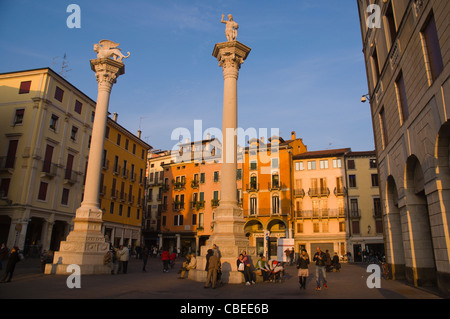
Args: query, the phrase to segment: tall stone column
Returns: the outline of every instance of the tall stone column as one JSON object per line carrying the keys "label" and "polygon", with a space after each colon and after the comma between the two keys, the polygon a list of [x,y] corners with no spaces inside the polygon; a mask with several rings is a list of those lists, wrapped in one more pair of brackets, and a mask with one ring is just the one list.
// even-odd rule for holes
{"label": "tall stone column", "polygon": [[99,192],[103,151],[110,95],[112,87],[118,76],[124,74],[124,64],[119,60],[114,60],[107,58],[98,58],[90,61],[91,68],[95,73],[98,84],[98,95],[92,132],[84,195],[84,199],[77,211],[74,221],[74,230],[70,232],[65,241],[61,243],[59,252],[55,252],[53,265],[47,265],[45,273],[67,274],[66,269],[68,265],[73,264],[79,265],[81,269],[81,274],[109,274],[111,269],[103,264],[103,258],[105,254],[109,249],[109,243],[105,242],[104,236],[102,232],[102,211],[99,205]]}
{"label": "tall stone column", "polygon": [[[248,239],[245,235],[244,228],[245,221],[243,215],[243,211],[237,204],[237,181],[236,177],[237,167],[237,81],[241,65],[247,57],[251,49],[235,40],[216,44],[213,53],[219,62],[219,66],[223,68],[224,85],[222,139],[223,144],[222,148],[221,187],[220,206],[214,211],[213,233],[208,240],[206,246],[201,247],[201,256],[198,261],[198,269],[204,269],[206,261],[204,257],[209,249],[215,244],[220,252],[222,267],[222,281],[226,283],[243,283],[243,274],[237,271],[236,261],[240,253],[245,250],[251,261],[256,262],[256,247],[251,247]],[[189,271],[189,277],[198,281],[204,281],[206,275],[204,271]]]}

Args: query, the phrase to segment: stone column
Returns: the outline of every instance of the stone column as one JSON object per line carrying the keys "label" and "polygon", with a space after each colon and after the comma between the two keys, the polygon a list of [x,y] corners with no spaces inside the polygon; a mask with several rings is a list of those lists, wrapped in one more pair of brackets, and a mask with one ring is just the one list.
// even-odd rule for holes
{"label": "stone column", "polygon": [[[256,263],[256,247],[250,247],[249,241],[244,232],[244,225],[243,210],[237,205],[237,182],[236,178],[237,166],[237,138],[236,134],[237,124],[237,81],[241,65],[247,57],[251,49],[238,41],[231,41],[216,44],[213,53],[219,62],[219,66],[223,68],[224,86],[223,109],[222,143],[221,190],[220,206],[214,211],[213,232],[205,246],[201,247],[201,256],[198,261],[198,269],[204,269],[207,250],[212,248],[212,244],[216,244],[220,252],[222,267],[222,280],[226,283],[243,283],[243,276],[236,268],[236,261],[240,253],[245,249],[252,262]],[[200,270],[195,272],[189,271],[189,278],[200,281],[204,281],[206,274]]]}
{"label": "stone column", "polygon": [[60,252],[55,252],[53,265],[47,265],[45,273],[67,274],[66,269],[68,265],[73,264],[79,265],[81,269],[81,274],[109,274],[111,269],[103,264],[103,258],[109,247],[109,243],[105,242],[105,238],[101,231],[102,223],[102,211],[99,205],[99,192],[102,160],[110,94],[112,87],[118,76],[124,74],[124,64],[120,61],[113,60],[108,58],[98,58],[90,61],[91,68],[95,73],[98,84],[98,94],[91,140],[84,195],[84,199],[77,211],[74,221],[74,229],[67,237],[66,241],[60,243]]}

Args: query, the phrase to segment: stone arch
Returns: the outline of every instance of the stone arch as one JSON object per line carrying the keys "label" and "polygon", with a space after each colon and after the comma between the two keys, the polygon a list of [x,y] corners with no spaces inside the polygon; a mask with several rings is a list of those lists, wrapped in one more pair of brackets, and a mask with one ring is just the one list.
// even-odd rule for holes
{"label": "stone arch", "polygon": [[405,184],[406,220],[406,232],[403,237],[405,244],[405,249],[406,279],[416,286],[426,286],[435,285],[436,277],[436,270],[428,207],[427,197],[425,193],[425,185],[424,176],[421,163],[415,155],[411,155],[407,160],[405,170]]}
{"label": "stone arch", "polygon": [[436,255],[437,283],[441,291],[450,291],[450,274],[448,265],[450,261],[450,200],[450,121],[446,121],[441,127],[438,133],[436,144],[435,156],[437,165],[436,170],[436,187],[435,200],[430,208],[433,213],[433,221],[432,228],[440,230],[434,234],[434,239]]}
{"label": "stone arch", "polygon": [[387,262],[391,268],[392,279],[405,279],[405,253],[403,243],[402,224],[402,220],[399,205],[399,201],[397,185],[394,178],[391,174],[387,179],[386,184],[386,192],[385,196],[386,200],[385,205],[385,210],[386,214],[384,220],[384,227],[386,234],[386,254]]}
{"label": "stone arch", "polygon": [[285,230],[289,227],[288,226],[287,222],[282,219],[278,218],[272,218],[268,220],[268,221],[265,228],[269,231],[272,232],[276,232],[287,231]]}

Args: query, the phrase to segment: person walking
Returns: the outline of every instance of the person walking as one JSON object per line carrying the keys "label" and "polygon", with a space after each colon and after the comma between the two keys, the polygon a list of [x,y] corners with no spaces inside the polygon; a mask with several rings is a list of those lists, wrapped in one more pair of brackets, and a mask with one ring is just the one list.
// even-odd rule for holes
{"label": "person walking", "polygon": [[255,284],[256,277],[255,279],[254,276],[254,275],[251,269],[251,264],[249,258],[246,253],[246,251],[243,251],[243,257],[244,255],[243,261],[245,265],[244,273],[245,272],[247,273],[247,277],[249,281],[251,284]]}
{"label": "person walking", "polygon": [[10,253],[9,257],[8,258],[8,262],[6,267],[4,276],[1,281],[2,282],[11,282],[13,275],[17,262],[21,261],[22,259],[19,247],[15,246],[14,246]]}
{"label": "person walking", "polygon": [[317,282],[316,290],[321,290],[320,283],[320,275],[322,275],[322,280],[324,289],[328,288],[327,285],[326,274],[325,267],[326,255],[325,253],[321,251],[320,247],[317,247],[317,251],[314,256],[312,260],[316,262],[316,270],[315,274],[316,284]]}
{"label": "person walking", "polygon": [[116,253],[116,256],[119,261],[119,269],[118,271],[120,274],[121,270],[123,274],[127,274],[127,268],[130,255],[129,249],[126,247],[120,244],[119,249],[115,249]]}
{"label": "person walking", "polygon": [[257,263],[257,269],[260,271],[263,278],[263,282],[265,282],[269,281],[269,277],[271,272],[271,270],[268,264],[264,255],[262,254],[261,253],[260,258]]}
{"label": "person walking", "polygon": [[220,260],[218,254],[214,254],[213,250],[209,248],[208,253],[210,256],[208,260],[207,267],[207,277],[206,282],[204,288],[209,288],[210,286],[214,289],[216,288],[217,280],[217,275],[220,269]]}
{"label": "person walking", "polygon": [[149,250],[145,245],[142,249],[141,255],[142,253],[143,267],[143,272],[146,272],[146,267],[148,260],[148,259],[150,252]]}
{"label": "person walking", "polygon": [[170,255],[167,249],[163,249],[163,250],[161,254],[161,259],[163,263],[163,272],[169,272],[168,267],[169,269],[169,265]]}
{"label": "person walking", "polygon": [[306,289],[306,281],[309,274],[308,266],[310,263],[309,255],[308,255],[306,250],[302,248],[301,254],[298,258],[297,261],[298,277],[300,285],[300,289]]}

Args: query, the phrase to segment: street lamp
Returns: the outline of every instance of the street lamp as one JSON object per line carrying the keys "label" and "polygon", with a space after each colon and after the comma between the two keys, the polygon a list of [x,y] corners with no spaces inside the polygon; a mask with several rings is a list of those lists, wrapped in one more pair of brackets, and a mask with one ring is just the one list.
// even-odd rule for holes
{"label": "street lamp", "polygon": [[365,94],[367,95],[363,95],[361,98],[361,102],[364,103],[368,100],[370,103],[370,98],[369,94]]}

